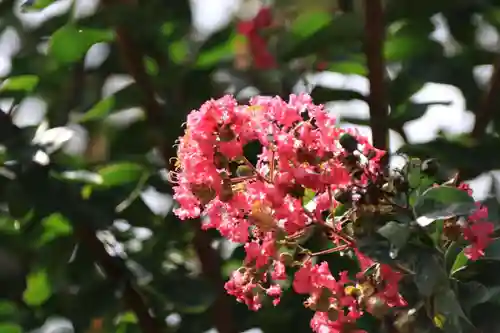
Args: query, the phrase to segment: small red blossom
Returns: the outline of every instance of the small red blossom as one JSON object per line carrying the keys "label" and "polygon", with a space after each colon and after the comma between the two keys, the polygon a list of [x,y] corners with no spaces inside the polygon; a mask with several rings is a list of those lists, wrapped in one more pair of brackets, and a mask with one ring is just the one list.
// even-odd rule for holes
{"label": "small red blossom", "polygon": [[485,255],[484,250],[490,243],[492,241],[491,236],[494,231],[494,227],[493,223],[489,222],[477,222],[463,229],[463,233],[464,239],[472,243],[464,249],[464,253],[468,258],[472,260],[476,260]]}
{"label": "small red blossom", "polygon": [[238,23],[237,28],[238,32],[247,38],[252,56],[255,68],[260,69],[268,69],[275,68],[277,64],[275,58],[269,51],[266,40],[262,36],[262,30],[268,28],[272,25],[272,15],[271,8],[267,7],[262,7],[258,13],[253,19],[246,21],[242,21]]}

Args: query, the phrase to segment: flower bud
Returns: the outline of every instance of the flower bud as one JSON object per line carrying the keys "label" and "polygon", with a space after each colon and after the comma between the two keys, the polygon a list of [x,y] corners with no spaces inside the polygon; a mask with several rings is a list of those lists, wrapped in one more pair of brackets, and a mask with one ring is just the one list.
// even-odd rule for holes
{"label": "flower bud", "polygon": [[365,301],[366,310],[375,317],[380,319],[381,318],[382,318],[387,314],[389,310],[389,306],[387,304],[384,300],[377,296],[372,296],[368,298]]}
{"label": "flower bud", "polygon": [[358,149],[358,144],[359,144],[356,138],[353,136],[347,133],[346,133],[342,135],[339,140],[340,145],[347,151],[351,153]]}
{"label": "flower bud", "polygon": [[294,258],[291,254],[287,252],[284,252],[279,255],[279,261],[280,261],[286,266],[290,266],[293,264]]}

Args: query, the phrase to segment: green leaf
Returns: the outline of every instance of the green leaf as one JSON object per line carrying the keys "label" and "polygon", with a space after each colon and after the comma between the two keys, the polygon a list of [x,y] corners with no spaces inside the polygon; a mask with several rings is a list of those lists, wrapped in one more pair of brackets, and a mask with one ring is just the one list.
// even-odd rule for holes
{"label": "green leaf", "polygon": [[[435,315],[444,317],[443,330],[446,332],[465,332],[472,332],[474,328],[470,321],[465,314],[460,304],[454,291],[449,288],[443,288],[433,297],[434,305],[434,311]],[[463,322],[467,323],[465,329],[462,324]]]}
{"label": "green leaf", "polygon": [[362,94],[358,92],[352,90],[340,89],[328,88],[324,87],[316,86],[311,93],[311,96],[316,104],[323,103],[332,101],[345,100],[351,100],[355,99],[359,100],[366,101],[366,97]]}
{"label": "green leaf", "polygon": [[58,213],[55,213],[42,220],[42,224],[44,228],[44,232],[41,237],[40,241],[41,245],[47,243],[59,237],[70,235],[72,232],[72,227],[68,220],[62,215]]}
{"label": "green leaf", "polygon": [[50,298],[52,291],[46,271],[42,269],[34,272],[30,273],[27,278],[27,287],[23,294],[23,299],[25,303],[31,306],[39,306],[46,302]]}
{"label": "green leaf", "polygon": [[[32,2],[34,3],[23,5],[23,9],[26,11],[38,11],[43,9],[54,3],[57,0],[36,0]],[[28,3],[28,1],[25,2]]]}
{"label": "green leaf", "polygon": [[456,257],[452,267],[450,271],[450,275],[452,275],[461,270],[465,268],[468,262],[468,258],[465,255],[463,251],[460,251],[460,252]]}
{"label": "green leaf", "polygon": [[80,123],[91,121],[99,120],[105,118],[110,112],[113,108],[115,104],[115,99],[114,95],[104,99],[100,101],[96,104],[82,116],[79,120]]}
{"label": "green leaf", "polygon": [[119,323],[137,323],[138,321],[137,316],[132,312],[127,312],[122,314],[121,314],[117,317],[116,322]]}
{"label": "green leaf", "polygon": [[392,243],[397,249],[403,248],[406,244],[409,238],[411,232],[408,226],[394,221],[390,221],[378,229],[377,232]]}
{"label": "green leaf", "polygon": [[467,194],[468,193],[455,187],[445,186],[439,186],[437,187],[433,187],[425,191],[421,196],[417,198],[414,209],[414,212],[417,217],[416,222],[421,226],[425,226],[429,225],[437,220],[458,216],[468,215],[477,209],[473,198]]}
{"label": "green leaf", "polygon": [[398,62],[421,56],[429,51],[439,49],[439,44],[427,38],[422,38],[421,36],[401,35],[388,37],[384,45],[384,53],[385,59],[389,62]]}
{"label": "green leaf", "polygon": [[32,92],[37,86],[39,81],[39,77],[35,75],[21,75],[7,78],[2,84],[0,88],[0,92],[9,91],[17,91]]}
{"label": "green leaf", "polygon": [[15,304],[11,302],[7,301],[0,301],[0,316],[10,316],[14,314],[18,311]]}
{"label": "green leaf", "polygon": [[500,294],[500,286],[486,286],[476,281],[469,281],[467,282],[462,282],[458,285],[459,289],[459,296],[461,303],[463,307],[466,312],[470,312],[474,306],[484,303],[489,302],[494,302],[498,303]]}
{"label": "green leaf", "polygon": [[366,66],[367,65],[358,61],[337,61],[339,62],[335,62],[329,66],[328,70],[331,71],[343,74],[351,75],[355,75],[366,76],[368,71]]}
{"label": "green leaf", "polygon": [[302,202],[304,206],[308,204],[308,203],[314,199],[315,195],[315,193],[312,189],[306,188],[304,192],[304,196],[302,198]]}
{"label": "green leaf", "polygon": [[295,35],[303,39],[307,38],[311,36],[316,32],[328,25],[332,20],[332,16],[330,13],[323,11],[307,11],[299,15],[293,23],[291,28],[291,32]]}
{"label": "green leaf", "polygon": [[22,327],[17,324],[13,323],[8,323],[0,323],[0,332],[5,333],[23,333],[23,331]]}
{"label": "green leaf", "polygon": [[102,186],[114,186],[126,184],[135,182],[139,181],[145,170],[141,165],[133,163],[123,162],[125,163],[120,163],[110,164],[99,169],[98,173],[102,178]]}
{"label": "green leaf", "polygon": [[158,64],[155,59],[154,59],[150,57],[144,57],[144,64],[147,74],[153,76],[157,76],[159,72],[159,68]]}
{"label": "green leaf", "polygon": [[240,42],[244,37],[234,32],[234,29],[229,27],[213,34],[208,40],[203,43],[198,52],[196,63],[196,68],[204,68],[216,65],[218,63],[225,58],[232,58],[235,48],[235,44]]}
{"label": "green leaf", "polygon": [[495,238],[488,246],[485,250],[485,255],[480,259],[500,260],[500,238]]}
{"label": "green leaf", "polygon": [[181,40],[171,43],[169,47],[169,53],[170,57],[174,63],[179,64],[183,63],[184,62],[188,59],[189,53],[189,48],[186,40],[182,39]]}
{"label": "green leaf", "polygon": [[415,274],[414,279],[420,294],[425,297],[431,296],[437,289],[440,285],[447,281],[447,275],[446,273],[432,253],[421,251],[415,265]]}
{"label": "green leaf", "polygon": [[66,64],[75,62],[83,58],[90,47],[95,44],[101,42],[108,42],[113,40],[114,34],[109,30],[103,30],[81,27],[77,27],[71,24],[69,24],[57,30],[51,37],[49,45],[49,55],[61,63]]}

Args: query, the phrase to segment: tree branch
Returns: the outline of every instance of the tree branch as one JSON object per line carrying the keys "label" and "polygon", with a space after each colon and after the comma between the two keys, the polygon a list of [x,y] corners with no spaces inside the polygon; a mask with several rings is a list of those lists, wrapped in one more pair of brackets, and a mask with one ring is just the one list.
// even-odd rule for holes
{"label": "tree branch", "polygon": [[80,223],[75,223],[75,233],[77,237],[88,250],[91,251],[97,262],[105,272],[106,276],[118,285],[123,285],[123,299],[126,306],[136,314],[139,326],[144,333],[163,333],[164,331],[158,321],[151,314],[148,306],[142,296],[135,287],[127,276],[129,272],[125,272],[121,264],[107,253],[102,243],[97,237],[95,233],[91,228]]}
{"label": "tree branch", "polygon": [[364,7],[365,31],[365,51],[368,69],[368,77],[370,85],[370,93],[368,98],[368,102],[370,109],[370,124],[372,132],[372,140],[375,147],[382,150],[388,150],[388,111],[385,84],[385,64],[383,56],[383,46],[385,35],[385,26],[382,0],[364,0]]}
{"label": "tree branch", "polygon": [[[161,153],[164,162],[168,165],[171,158],[176,156],[176,151],[173,146],[174,142],[170,142],[166,143],[163,136],[161,135],[162,129],[157,127],[165,123],[163,108],[156,99],[154,86],[147,74],[143,64],[143,55],[141,51],[133,40],[130,34],[124,26],[116,27],[117,43],[120,48],[124,63],[128,71],[136,82],[142,93],[144,107],[150,127],[153,132],[156,144]],[[193,241],[196,252],[201,264],[203,274],[211,283],[217,294],[217,298],[211,308],[214,318],[214,324],[219,333],[236,333],[237,331],[232,320],[232,306],[228,299],[224,289],[224,280],[221,274],[221,260],[219,254],[211,246],[212,240],[211,236],[200,229],[199,221],[195,221],[194,225],[195,231],[195,235]],[[133,0],[121,0],[126,5],[131,5]],[[112,4],[114,0],[107,0]]]}
{"label": "tree branch", "polygon": [[474,127],[471,133],[472,138],[479,139],[485,134],[487,126],[494,116],[495,111],[498,106],[498,97],[500,93],[500,56],[498,58],[493,66],[493,71],[492,76],[490,80],[489,86],[478,110],[477,110]]}

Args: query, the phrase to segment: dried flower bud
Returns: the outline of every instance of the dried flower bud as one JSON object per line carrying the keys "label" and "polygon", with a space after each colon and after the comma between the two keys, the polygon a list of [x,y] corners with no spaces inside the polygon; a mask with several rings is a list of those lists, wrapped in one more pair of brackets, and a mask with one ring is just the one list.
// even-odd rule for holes
{"label": "dried flower bud", "polygon": [[237,167],[236,174],[236,175],[240,177],[251,176],[253,173],[253,169],[246,165],[240,165]]}
{"label": "dried flower bud", "polygon": [[364,300],[365,304],[366,310],[375,317],[380,319],[384,317],[388,313],[390,308],[389,307],[385,301],[381,298],[377,296],[372,296]]}

